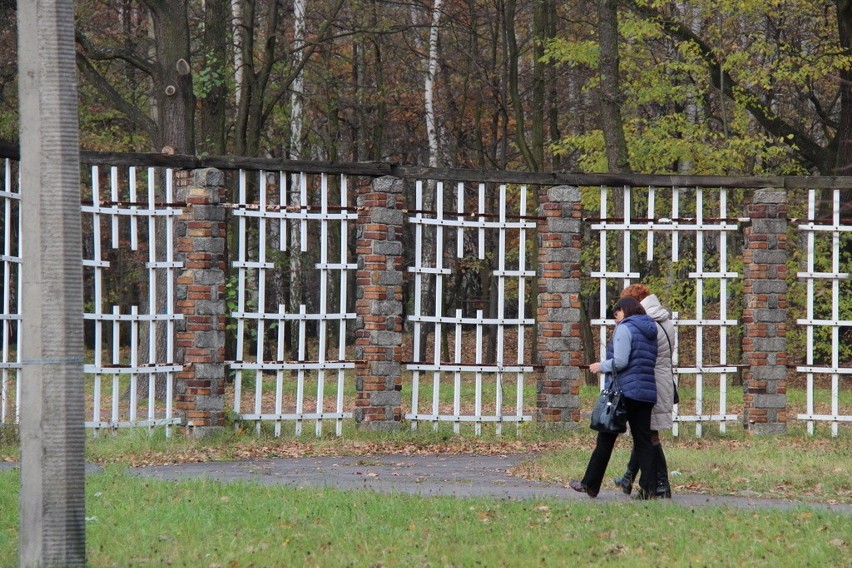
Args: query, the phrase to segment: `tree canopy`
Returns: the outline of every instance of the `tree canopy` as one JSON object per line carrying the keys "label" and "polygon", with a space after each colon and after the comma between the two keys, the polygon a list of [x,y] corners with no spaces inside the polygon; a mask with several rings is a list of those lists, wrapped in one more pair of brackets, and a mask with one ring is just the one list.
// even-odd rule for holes
{"label": "tree canopy", "polygon": [[[616,159],[636,172],[714,174],[799,174],[845,175],[852,166],[852,53],[850,49],[851,3],[845,0],[757,2],[753,0],[583,0],[579,2],[462,0],[392,2],[371,0],[78,0],[76,41],[80,91],[81,143],[86,150],[173,152],[352,161],[373,160],[492,169],[562,170],[597,172],[624,168],[609,162],[605,134],[622,133],[627,154]],[[0,2],[0,59],[0,139],[17,139],[15,2]]]}

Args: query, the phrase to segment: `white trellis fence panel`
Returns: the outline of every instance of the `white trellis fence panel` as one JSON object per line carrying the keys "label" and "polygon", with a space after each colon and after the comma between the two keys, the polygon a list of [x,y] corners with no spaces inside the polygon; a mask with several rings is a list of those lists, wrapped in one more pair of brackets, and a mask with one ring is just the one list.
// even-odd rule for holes
{"label": "white trellis fence panel", "polygon": [[[175,311],[174,293],[176,272],[183,265],[175,260],[173,243],[174,223],[182,209],[173,200],[174,172],[170,169],[146,168],[142,169],[92,166],[83,180],[86,195],[82,207],[84,230],[83,263],[86,304],[84,315],[87,330],[93,337],[93,350],[87,350],[85,366],[87,407],[86,427],[100,429],[165,426],[167,435],[182,420],[174,415],[172,405],[175,374],[184,368],[175,362],[175,322],[184,318]],[[120,293],[113,288],[127,285],[132,280],[138,280],[140,291]]]}
{"label": "white trellis fence panel", "polygon": [[[602,186],[600,190],[600,218],[591,223],[599,238],[598,270],[589,274],[599,282],[599,315],[590,323],[598,328],[599,360],[604,359],[607,341],[615,323],[606,313],[623,288],[647,275],[641,272],[639,265],[654,263],[665,271],[678,266],[678,273],[671,278],[686,277],[692,306],[686,306],[674,321],[678,334],[675,357],[677,382],[688,380],[690,389],[694,388],[694,397],[682,396],[688,390],[682,387],[681,403],[675,406],[673,434],[678,436],[680,423],[694,423],[696,436],[701,437],[703,423],[718,423],[721,432],[726,432],[727,423],[738,420],[738,415],[728,411],[728,388],[731,375],[738,371],[738,366],[730,361],[731,333],[740,323],[728,313],[731,302],[731,282],[740,276],[729,265],[730,236],[738,234],[739,220],[728,216],[729,189],[688,188],[674,187],[669,190],[651,186],[642,192],[647,211],[644,217],[635,215],[632,199],[638,190],[630,187],[613,188]],[[718,397],[709,413],[706,408],[709,382]],[[608,214],[616,191],[622,203],[621,210]],[[669,210],[661,214],[657,202],[666,200]],[[650,290],[664,297],[665,290]],[[612,235],[616,241],[611,245],[609,240]],[[717,210],[710,212],[711,203]]]}
{"label": "white trellis fence panel", "polygon": [[[473,423],[476,435],[481,434],[482,423],[494,423],[496,434],[502,434],[502,424],[529,421],[534,404],[534,390],[527,380],[534,368],[526,359],[528,342],[532,340],[533,318],[526,316],[528,281],[536,272],[528,266],[529,238],[535,238],[536,221],[527,214],[528,188],[522,185],[511,188],[518,212],[510,212],[509,187],[504,184],[494,188],[481,183],[470,189],[476,207],[466,211],[466,185],[459,181],[454,190],[455,212],[444,208],[444,182],[434,182],[435,210],[424,212],[424,181],[416,181],[416,212],[408,220],[414,227],[414,266],[409,269],[414,275],[414,311],[407,319],[413,323],[412,360],[406,366],[411,375],[411,409],[404,415],[415,429],[421,421],[431,423],[436,430],[440,422],[451,422],[455,432],[460,432],[460,423]],[[492,291],[494,311],[486,317],[480,306],[466,314],[460,305],[471,298],[462,298],[458,281],[454,287],[456,297],[454,305],[447,305],[448,279],[459,273],[459,262],[466,260],[489,271],[496,284]],[[486,210],[487,191],[498,191],[496,215]],[[487,360],[486,333],[494,334],[494,360]],[[423,343],[426,329],[431,330],[431,354]],[[433,301],[424,298],[424,291],[431,282]]]}
{"label": "white trellis fence panel", "polygon": [[20,415],[20,394],[21,364],[19,358],[21,351],[21,335],[20,331],[21,311],[20,301],[21,277],[21,220],[20,193],[18,163],[9,159],[4,159],[4,184],[0,198],[3,204],[3,249],[2,253],[3,275],[2,308],[0,315],[2,323],[2,359],[0,367],[0,424],[19,423]]}
{"label": "white trellis fence panel", "polygon": [[[315,422],[316,436],[322,435],[323,421],[334,421],[336,434],[341,436],[343,420],[353,416],[345,410],[344,397],[347,371],[352,372],[356,362],[346,354],[346,324],[356,316],[348,311],[349,273],[358,267],[350,259],[350,223],[357,219],[357,213],[348,204],[348,176],[260,171],[256,180],[250,180],[247,171],[239,170],[238,202],[229,206],[238,223],[237,259],[231,263],[235,276],[232,288],[236,296],[230,315],[236,328],[235,360],[227,362],[234,373],[234,412],[240,420],[254,422],[259,433],[263,422],[274,423],[274,435],[281,436],[283,423],[293,423],[295,435],[301,435],[306,420]],[[308,307],[305,286],[319,289],[316,305]],[[282,273],[291,284],[288,290],[269,289],[282,280]],[[339,194],[339,206],[329,202],[333,193]],[[255,197],[249,198],[252,182],[256,182]]]}
{"label": "white trellis fence panel", "polygon": [[[849,356],[841,353],[845,345],[841,333],[852,326],[849,309],[842,306],[850,301],[848,260],[844,257],[852,239],[852,225],[841,222],[841,209],[840,190],[833,190],[831,219],[819,219],[816,205],[819,191],[811,188],[808,192],[808,222],[797,226],[804,234],[807,245],[807,271],[797,273],[798,278],[805,281],[806,289],[806,318],[797,320],[797,324],[805,327],[806,335],[805,364],[795,369],[806,376],[806,412],[797,415],[798,419],[806,421],[808,433],[813,435],[816,422],[830,422],[832,436],[838,436],[838,427],[841,422],[852,422],[852,414],[842,414],[840,400],[841,382],[848,382],[852,369],[849,365]],[[817,404],[828,407],[819,413]]]}

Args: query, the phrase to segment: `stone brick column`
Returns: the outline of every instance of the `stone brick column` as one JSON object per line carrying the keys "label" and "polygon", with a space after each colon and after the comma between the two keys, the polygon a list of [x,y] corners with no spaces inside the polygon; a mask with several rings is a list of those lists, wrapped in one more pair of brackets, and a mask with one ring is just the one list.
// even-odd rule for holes
{"label": "stone brick column", "polygon": [[355,357],[358,361],[354,417],[359,427],[377,430],[401,428],[401,376],[403,252],[402,240],[404,215],[403,180],[391,177],[381,177],[358,188],[357,263],[356,332]]}
{"label": "stone brick column", "polygon": [[176,188],[177,200],[188,204],[175,226],[176,243],[176,259],[183,262],[184,267],[177,276],[175,293],[177,310],[184,315],[184,320],[177,322],[176,360],[184,362],[184,370],[177,375],[175,409],[182,416],[192,435],[201,437],[224,427],[225,262],[225,212],[220,202],[224,187],[224,174],[213,168],[193,171],[189,186]]}
{"label": "stone brick column", "polygon": [[744,403],[743,414],[744,426],[748,431],[761,434],[781,433],[786,431],[786,393],[787,361],[786,357],[787,303],[787,210],[786,193],[782,190],[765,189],[756,191],[747,211],[752,223],[745,230],[744,254],[744,295],[742,355],[744,364]]}
{"label": "stone brick column", "polygon": [[580,329],[580,258],[582,214],[579,188],[567,186],[541,187],[539,191],[540,214],[545,219],[539,222],[539,276],[537,303],[537,340],[538,363],[544,367],[537,379],[537,403],[536,420],[546,427],[576,427],[580,416],[579,402],[580,374],[579,365],[584,362]]}

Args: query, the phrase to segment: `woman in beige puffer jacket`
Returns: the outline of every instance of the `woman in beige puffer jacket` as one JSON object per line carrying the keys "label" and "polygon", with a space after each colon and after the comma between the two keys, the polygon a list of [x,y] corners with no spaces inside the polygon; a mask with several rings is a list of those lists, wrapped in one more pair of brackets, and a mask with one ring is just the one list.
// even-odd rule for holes
{"label": "woman in beige puffer jacket", "polygon": [[[651,294],[647,286],[641,284],[629,285],[622,293],[621,297],[632,297],[639,300],[648,315],[657,322],[657,339],[658,347],[655,371],[657,394],[657,401],[653,409],[651,419],[652,441],[656,453],[658,477],[656,497],[671,498],[671,493],[666,460],[659,437],[659,430],[671,430],[673,423],[674,387],[673,359],[675,336],[675,329],[668,310],[663,307],[656,295]],[[638,469],[638,463],[632,454],[625,473],[622,477],[613,480],[615,484],[621,487],[624,493],[631,494],[632,484]]]}

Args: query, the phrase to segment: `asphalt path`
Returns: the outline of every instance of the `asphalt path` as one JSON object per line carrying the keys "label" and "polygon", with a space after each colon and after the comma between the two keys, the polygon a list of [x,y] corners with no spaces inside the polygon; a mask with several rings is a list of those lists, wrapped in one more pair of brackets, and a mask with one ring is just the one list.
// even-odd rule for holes
{"label": "asphalt path", "polygon": [[[477,455],[376,455],[366,456],[281,458],[226,462],[205,462],[128,468],[130,473],[141,477],[165,480],[178,480],[203,477],[222,482],[243,481],[299,487],[333,488],[343,490],[364,490],[425,496],[449,496],[461,498],[489,497],[520,500],[539,499],[582,500],[594,503],[631,502],[630,498],[614,487],[604,487],[597,498],[593,499],[558,484],[526,480],[512,475],[511,470],[534,456],[524,455],[481,456]],[[822,510],[852,514],[852,505],[767,499],[745,493],[740,495],[675,494],[671,502],[687,507],[716,506],[750,510],[769,509],[797,510],[801,509]]]}
{"label": "asphalt path", "polygon": [[[511,454],[507,455],[388,455],[262,459],[226,462],[215,461],[127,468],[129,473],[138,477],[172,481],[201,478],[222,482],[244,481],[307,488],[332,488],[342,490],[365,490],[388,493],[465,498],[493,497],[498,499],[587,501],[593,503],[634,502],[616,488],[604,487],[595,500],[556,483],[531,481],[512,475],[512,469],[535,456]],[[674,494],[670,502],[686,507],[725,507],[749,510],[773,509],[790,510],[822,510],[852,515],[852,505],[761,498],[744,492],[738,495]],[[101,471],[100,466],[86,463],[86,473],[91,476]],[[0,471],[17,467],[16,463],[0,462]]]}

